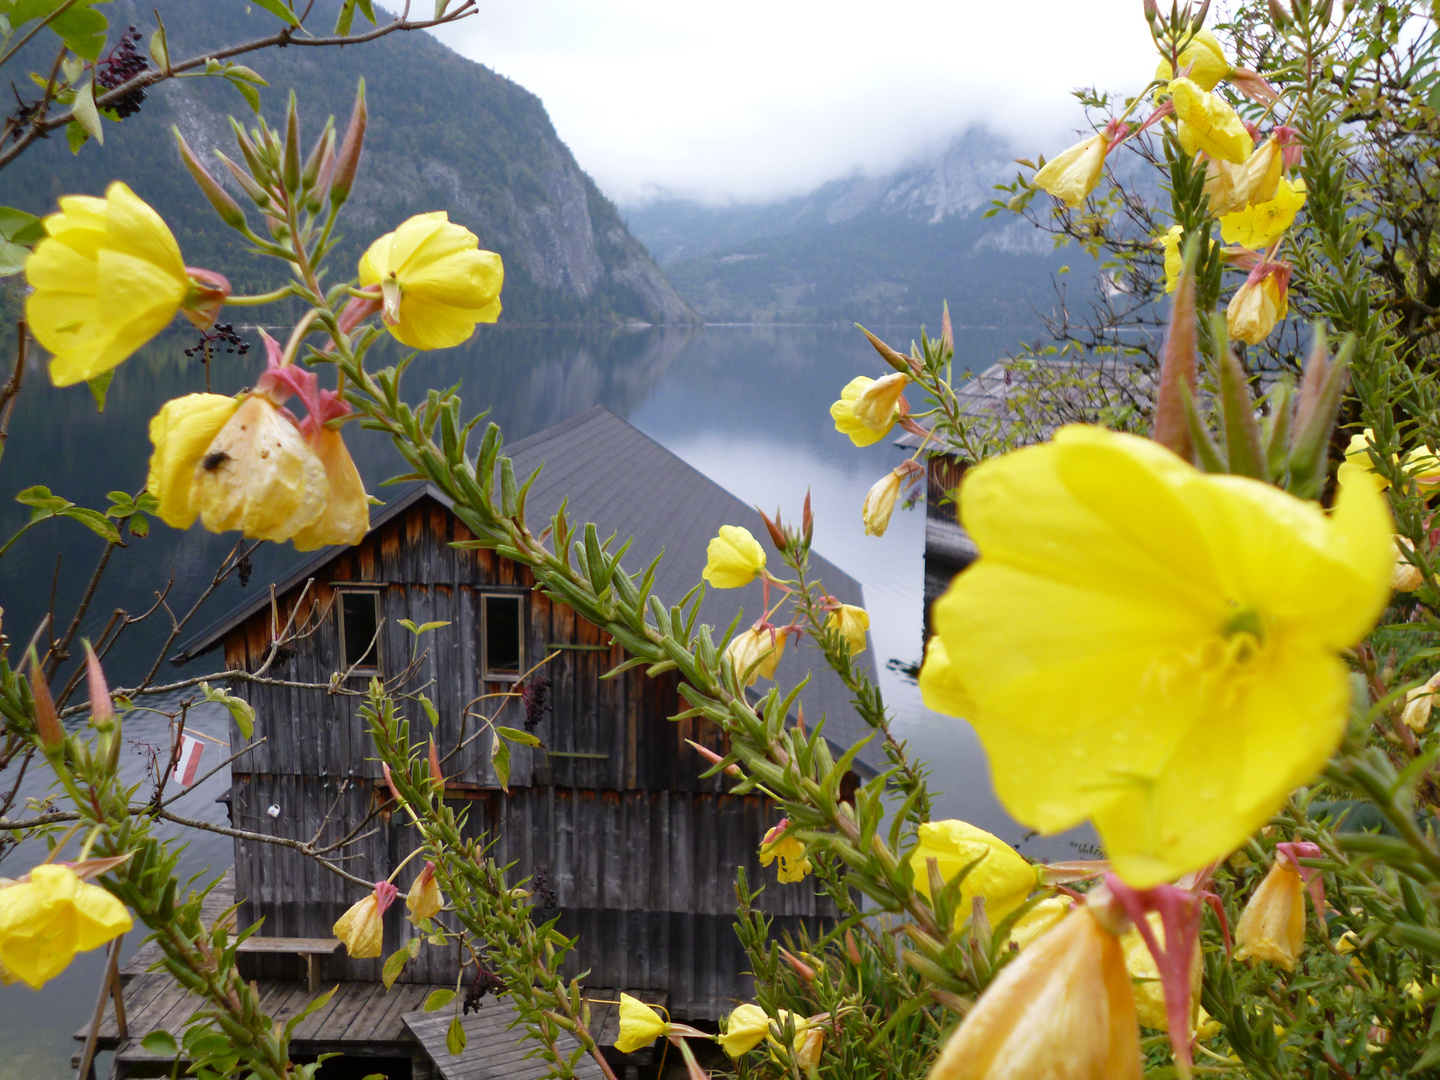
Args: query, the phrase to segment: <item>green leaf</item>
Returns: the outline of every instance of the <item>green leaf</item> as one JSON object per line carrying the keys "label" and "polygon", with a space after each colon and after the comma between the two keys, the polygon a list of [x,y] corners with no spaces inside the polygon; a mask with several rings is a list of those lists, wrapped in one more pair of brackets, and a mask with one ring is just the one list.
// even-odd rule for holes
{"label": "green leaf", "polygon": [[408,947],[403,947],[390,955],[384,963],[382,971],[382,981],[387,990],[391,988],[402,972],[411,955]]}
{"label": "green leaf", "polygon": [[227,73],[225,77],[243,96],[254,112],[259,113],[261,105],[259,92],[248,81],[232,77]]}
{"label": "green leaf", "polygon": [[218,702],[228,710],[239,728],[244,738],[248,739],[252,737],[254,728],[255,714],[253,707],[244,699],[221,690],[214,689],[207,683],[201,683],[200,688],[207,702]]}
{"label": "green leaf", "polygon": [[498,726],[496,730],[499,736],[509,741],[529,747],[543,747],[541,740],[534,734],[521,730],[503,726]]}
{"label": "green leaf", "polygon": [[113,368],[86,381],[96,403],[97,411],[103,414],[105,407],[108,391],[114,375]]}
{"label": "green leaf", "polygon": [[458,1013],[453,1019],[447,1031],[446,1040],[446,1048],[452,1056],[459,1056],[466,1048],[466,1035]]}
{"label": "green leaf", "polygon": [[455,991],[442,988],[431,992],[426,999],[422,1009],[427,1012],[437,1011],[445,1007],[456,996]]}
{"label": "green leaf", "polygon": [[493,735],[491,751],[491,761],[497,780],[504,791],[508,794],[508,789],[510,770],[510,750],[507,742],[497,734]]}
{"label": "green leaf", "polygon": [[100,512],[84,507],[72,506],[59,511],[60,515],[76,520],[104,539],[112,543],[120,543],[120,535],[114,524]]}
{"label": "green leaf", "polygon": [[414,622],[408,619],[400,619],[399,624],[407,629],[417,637],[429,631],[451,625],[450,621],[434,621],[421,624],[417,626]]}
{"label": "green leaf", "polygon": [[0,239],[0,277],[7,277],[18,273],[23,270],[30,253],[28,248],[5,239]]}
{"label": "green leaf", "polygon": [[169,67],[168,45],[163,28],[155,30],[150,38],[149,47],[150,55],[156,66],[163,71]]}
{"label": "green leaf", "polygon": [[150,531],[148,519],[138,513],[128,518],[128,527],[131,535],[137,538],[142,538],[147,537]]}
{"label": "green leaf", "polygon": [[373,2],[373,0],[358,0],[358,5],[361,12],[372,25],[376,24],[376,17]]}
{"label": "green leaf", "polygon": [[101,118],[95,103],[93,83],[88,82],[76,89],[76,96],[72,106],[72,116],[97,143],[103,145],[104,137]]}
{"label": "green leaf", "polygon": [[433,727],[438,726],[439,718],[438,710],[426,695],[420,694],[418,698],[427,716]]}
{"label": "green leaf", "polygon": [[45,230],[41,218],[19,209],[0,206],[0,237],[22,246],[32,246],[45,236]]}
{"label": "green leaf", "polygon": [[285,1034],[287,1038],[300,1023],[308,1017],[326,1006],[338,989],[338,984],[328,991],[320,995],[310,1002],[297,1014],[288,1021],[285,1026]]}
{"label": "green leaf", "polygon": [[355,12],[356,0],[345,0],[338,16],[334,31],[335,36],[349,35]]}
{"label": "green leaf", "polygon": [[281,0],[250,0],[255,4],[266,11],[297,27],[301,25],[293,11]]}
{"label": "green leaf", "polygon": [[175,1039],[168,1031],[156,1029],[147,1034],[141,1041],[142,1048],[151,1054],[173,1058],[178,1055],[179,1049]]}
{"label": "green leaf", "polygon": [[66,133],[67,145],[73,154],[78,154],[79,150],[89,138],[88,134],[82,126],[76,121],[72,120],[66,126]]}
{"label": "green leaf", "polygon": [[35,485],[19,492],[15,497],[16,501],[24,505],[55,512],[74,505],[61,497],[53,495],[49,488],[43,485]]}
{"label": "green leaf", "polygon": [[[48,26],[73,51],[83,59],[95,61],[104,45],[108,22],[104,15],[92,9],[91,4],[98,0],[76,0],[73,4],[54,18]],[[11,23],[16,26],[34,19],[43,19],[62,6],[64,0],[18,0],[11,13]]]}
{"label": "green leaf", "polygon": [[232,79],[239,79],[257,86],[267,87],[271,85],[256,71],[248,66],[237,64],[229,64],[225,70],[225,76]]}

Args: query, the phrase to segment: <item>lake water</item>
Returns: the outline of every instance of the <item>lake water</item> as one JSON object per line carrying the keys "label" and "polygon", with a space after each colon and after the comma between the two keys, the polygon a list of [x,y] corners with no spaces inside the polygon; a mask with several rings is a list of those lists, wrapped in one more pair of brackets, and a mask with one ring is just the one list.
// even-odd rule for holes
{"label": "lake water", "polygon": [[[582,331],[488,327],[462,348],[423,356],[406,373],[406,398],[416,403],[428,388],[460,383],[467,410],[489,409],[510,441],[525,437],[601,403],[747,502],[797,519],[807,487],[814,491],[815,549],[863,583],[881,684],[898,733],[932,766],[936,816],[965,818],[1018,844],[1025,834],[994,802],[983,755],[968,724],[926,711],[913,682],[886,665],[892,659],[911,665],[921,656],[923,510],[897,514],[884,538],[865,537],[859,511],[867,488],[905,456],[887,442],[861,451],[833,429],[827,408],[850,377],[887,371],[858,330],[814,327],[727,327]],[[30,369],[4,454],[0,533],[7,537],[26,520],[26,511],[7,496],[39,482],[79,504],[104,508],[108,490],[138,491],[145,482],[149,419],[164,400],[205,388],[204,368],[180,351],[194,339],[182,334],[155,344],[118,370],[102,417],[84,387],[55,390],[38,367]],[[0,988],[0,1079],[56,1077],[70,1073],[71,1035],[90,1017],[103,953],[82,956],[39,994],[22,987]],[[62,520],[34,529],[0,561],[0,602],[14,658],[45,613],[53,587],[57,611],[68,614],[81,594],[104,543],[77,523]],[[184,612],[236,540],[195,529],[180,533],[154,521],[152,535],[117,553],[84,628],[96,635],[114,610],[144,611],[171,577],[170,610]],[[169,627],[161,617],[128,630],[105,660],[113,684],[131,684],[146,671]],[[288,545],[263,545],[248,590],[227,581],[190,628],[197,629],[284,573],[298,558]],[[388,440],[350,425],[346,437],[368,486],[384,499],[379,482],[403,469]],[[140,718],[127,722],[126,775],[136,784],[146,778],[150,747],[166,743],[164,719]],[[956,366],[986,367],[1019,336],[1000,330],[959,331]],[[263,363],[258,343],[247,357],[220,355],[211,366],[212,389],[229,394],[253,382]],[[222,870],[232,861],[230,840],[213,833],[193,834],[182,871]],[[223,770],[177,802],[176,813],[223,823],[223,808],[214,801],[229,785]],[[1075,856],[1068,840],[1051,838],[1024,842],[1023,851],[1044,858]],[[43,855],[22,847],[0,860],[0,875],[17,875]],[[190,726],[224,738],[223,716],[192,710]],[[904,349],[920,327],[892,327],[881,335]],[[224,760],[224,748],[211,744],[201,770]],[[144,938],[140,931],[129,934],[129,952]],[[26,793],[45,796],[38,777]]]}

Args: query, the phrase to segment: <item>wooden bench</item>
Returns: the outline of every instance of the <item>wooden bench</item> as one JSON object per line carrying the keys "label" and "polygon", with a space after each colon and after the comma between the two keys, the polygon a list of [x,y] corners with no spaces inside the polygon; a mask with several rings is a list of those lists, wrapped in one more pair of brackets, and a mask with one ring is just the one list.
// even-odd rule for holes
{"label": "wooden bench", "polygon": [[311,994],[317,993],[320,986],[320,957],[335,953],[342,945],[338,938],[312,938],[266,937],[255,935],[241,941],[237,948],[238,953],[295,955],[303,957],[305,961],[308,988]]}

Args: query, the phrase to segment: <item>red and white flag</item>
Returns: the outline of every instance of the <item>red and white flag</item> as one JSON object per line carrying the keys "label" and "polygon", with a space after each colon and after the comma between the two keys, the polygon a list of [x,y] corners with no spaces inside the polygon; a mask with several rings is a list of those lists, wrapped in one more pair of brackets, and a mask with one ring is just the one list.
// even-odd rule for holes
{"label": "red and white flag", "polygon": [[181,734],[182,743],[180,753],[172,778],[176,782],[186,787],[190,786],[195,780],[204,745],[201,739]]}

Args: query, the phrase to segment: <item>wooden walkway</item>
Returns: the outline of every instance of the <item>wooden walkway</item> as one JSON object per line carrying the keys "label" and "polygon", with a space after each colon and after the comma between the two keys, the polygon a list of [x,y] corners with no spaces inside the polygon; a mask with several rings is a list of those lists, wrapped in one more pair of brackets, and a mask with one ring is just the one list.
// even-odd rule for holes
{"label": "wooden walkway", "polygon": [[[549,1074],[549,1066],[535,1053],[540,1045],[525,1039],[522,1027],[510,1028],[518,1015],[508,1000],[486,997],[479,1012],[460,1017],[466,1036],[465,1048],[459,1056],[451,1056],[447,1048],[447,1033],[455,1014],[453,1006],[434,1012],[417,1011],[404,1014],[402,1020],[413,1036],[422,1046],[444,1080],[539,1080]],[[575,1068],[575,1075],[582,1080],[602,1080],[603,1073],[593,1059],[584,1056]],[[579,1043],[571,1036],[562,1032],[556,1043],[563,1055],[573,1053]]]}

